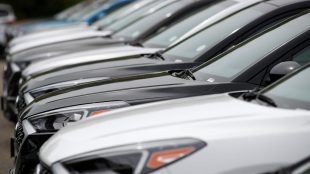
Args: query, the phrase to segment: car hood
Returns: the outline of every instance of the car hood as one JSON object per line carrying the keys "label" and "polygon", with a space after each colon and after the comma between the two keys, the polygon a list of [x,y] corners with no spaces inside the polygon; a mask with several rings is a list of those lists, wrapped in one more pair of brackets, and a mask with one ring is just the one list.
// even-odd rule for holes
{"label": "car hood", "polygon": [[75,40],[67,42],[63,42],[59,43],[46,45],[38,47],[23,51],[19,53],[12,55],[7,56],[7,61],[12,62],[29,62],[29,63],[47,58],[78,52],[86,51],[94,49],[98,49],[108,45],[122,45],[124,44],[116,40],[108,38],[99,37],[96,37],[92,38],[88,38],[79,40]]}
{"label": "car hood", "polygon": [[253,136],[258,138],[268,132],[275,134],[279,131],[286,131],[299,128],[303,125],[307,124],[309,111],[298,111],[274,108],[246,102],[232,97],[226,94],[221,95],[202,96],[149,104],[135,107],[131,107],[108,113],[101,116],[82,121],[61,130],[44,144],[40,151],[40,158],[45,164],[50,165],[60,160],[72,157],[76,155],[98,150],[125,145],[151,141],[182,138],[186,137],[195,138],[211,143],[215,140],[224,140],[237,138],[240,143],[242,137]]}
{"label": "car hood", "polygon": [[17,37],[10,41],[9,43],[9,47],[26,42],[33,41],[31,40],[46,38],[44,39],[49,39],[50,37],[54,37],[60,35],[61,35],[64,33],[80,31],[84,30],[89,29],[89,26],[84,23],[78,23],[80,24],[73,25],[73,24],[66,27],[62,27],[51,29],[47,29],[42,31],[31,33]]}
{"label": "car hood", "polygon": [[[136,55],[130,55],[132,56],[120,57],[106,60],[96,63],[85,63],[74,66],[66,66],[54,69],[54,70],[38,74],[34,74],[26,77],[32,77],[27,80],[21,85],[20,92],[23,93],[28,92],[32,90],[37,89],[42,87],[45,88],[51,85],[56,85],[65,83],[69,84],[66,86],[60,85],[64,87],[62,88],[71,87],[74,81],[78,81],[82,80],[83,83],[92,81],[97,80],[102,78],[107,79],[126,77],[144,74],[163,71],[167,71],[173,69],[185,69],[193,67],[199,64],[197,63],[187,63],[181,62],[179,63],[167,61],[163,61],[155,59],[146,58],[145,56]],[[70,84],[67,82],[73,82]]]}
{"label": "car hood", "polygon": [[84,30],[82,31],[77,31],[75,32],[62,35],[49,38],[50,39],[45,39],[45,38],[33,40],[19,44],[13,46],[8,49],[8,53],[9,55],[13,55],[20,52],[30,49],[43,46],[46,45],[59,43],[64,42],[68,42],[74,40],[84,39],[98,37],[105,37],[109,35],[111,33],[110,32],[91,30]]}
{"label": "car hood", "polygon": [[27,23],[19,27],[19,29],[21,32],[25,32],[27,33],[33,31],[41,30],[42,29],[62,27],[68,25],[73,25],[78,23],[82,23],[80,21],[70,20],[48,20],[46,21],[41,21],[29,23]]}
{"label": "car hood", "polygon": [[69,88],[49,93],[41,96],[35,99],[25,108],[20,108],[24,110],[21,115],[21,120],[37,114],[50,110],[52,110],[70,106],[104,102],[119,101],[124,101],[132,105],[170,99],[186,97],[200,95],[227,92],[225,91],[246,90],[253,89],[254,87],[247,84],[231,83],[215,83],[182,79],[172,76],[167,72],[158,72],[160,73],[145,74],[143,75],[119,78],[108,80],[104,80],[73,86]]}
{"label": "car hood", "polygon": [[[160,50],[155,48],[149,48],[135,47],[127,45],[119,45],[113,46],[114,45],[110,46],[104,47],[103,48],[80,52],[62,55],[63,56],[58,56],[42,60],[31,64],[23,71],[22,76],[26,77],[30,76],[34,74],[42,73],[53,70],[58,69],[62,69],[62,68],[74,65],[95,62],[102,61],[106,61],[121,57],[125,57],[144,54],[150,54],[154,53]],[[119,66],[116,61],[114,66]]]}

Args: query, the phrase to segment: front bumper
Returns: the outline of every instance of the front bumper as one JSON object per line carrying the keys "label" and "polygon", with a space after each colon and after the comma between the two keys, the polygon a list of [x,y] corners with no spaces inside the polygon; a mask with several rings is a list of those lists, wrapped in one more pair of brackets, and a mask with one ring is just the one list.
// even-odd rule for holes
{"label": "front bumper", "polygon": [[17,123],[15,130],[15,136],[11,142],[12,143],[11,148],[12,146],[11,153],[15,159],[15,174],[32,174],[35,170],[36,166],[39,162],[39,159],[38,154],[40,147],[56,132],[47,132],[41,133],[36,131],[27,119],[23,121]]}
{"label": "front bumper", "polygon": [[34,174],[52,174],[52,171],[43,165],[42,164],[38,164],[36,167]]}

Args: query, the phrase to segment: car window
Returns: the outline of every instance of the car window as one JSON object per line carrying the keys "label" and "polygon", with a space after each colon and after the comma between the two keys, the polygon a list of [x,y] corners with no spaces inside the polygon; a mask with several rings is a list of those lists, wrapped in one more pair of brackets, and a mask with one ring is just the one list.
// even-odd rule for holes
{"label": "car window", "polygon": [[126,5],[116,10],[109,14],[105,17],[102,19],[101,19],[93,24],[93,25],[101,27],[106,26],[112,23],[116,20],[117,20],[120,15],[126,10],[128,9],[126,8],[132,8],[130,7],[136,4],[128,4],[130,5]]}
{"label": "car window", "polygon": [[62,11],[56,15],[56,18],[59,19],[65,19],[69,17],[75,13],[77,13],[79,11],[85,9],[83,8],[87,8],[87,6],[91,4],[91,1],[83,1],[79,3]]}
{"label": "car window", "polygon": [[170,27],[158,34],[145,41],[143,44],[144,45],[148,47],[161,47],[165,48],[167,47],[191,29],[210,17],[219,12],[232,5],[236,4],[236,2],[234,1],[220,1],[220,2],[207,7],[195,14],[194,14],[187,18],[182,20],[176,24]]}
{"label": "car window", "polygon": [[[153,7],[163,2],[161,1],[157,1],[145,6],[125,17],[106,27],[107,30],[118,31],[122,29],[131,24],[140,18],[142,18],[144,14],[145,13]],[[103,26],[99,25],[97,26],[101,27]]]}
{"label": "car window", "polygon": [[[192,61],[196,59],[212,48],[217,44],[242,27],[246,25],[257,18],[265,14],[265,12],[260,11],[252,7],[241,11],[209,27],[178,45],[169,50],[165,52],[164,56],[175,60]],[[256,5],[257,8],[262,5]]]}
{"label": "car window", "polygon": [[208,62],[202,66],[197,69],[195,73],[198,79],[203,80],[210,81],[211,78],[213,82],[224,82],[229,81],[236,77],[239,74],[245,71],[249,67],[255,64],[261,60],[276,49],[286,43],[295,38],[299,35],[309,30],[310,26],[310,23],[307,22],[310,16],[310,13],[302,16],[288,22],[278,27],[249,40],[238,47],[238,48],[224,54]]}
{"label": "car window", "polygon": [[310,91],[309,93],[310,85],[310,80],[304,80],[309,78],[310,74],[310,68],[308,68],[301,71],[297,74],[293,76],[279,84],[266,89],[263,93],[273,99],[279,107],[288,108],[292,108],[296,109],[297,108],[306,109],[310,110]]}
{"label": "car window", "polygon": [[303,65],[309,62],[310,60],[310,46],[307,47],[298,53],[294,56],[293,57],[293,61],[294,61],[302,65]]}
{"label": "car window", "polygon": [[9,11],[8,11],[4,9],[0,9],[0,17],[5,17],[9,15]]}
{"label": "car window", "polygon": [[100,1],[95,1],[89,5],[85,8],[84,8],[78,12],[69,17],[69,20],[80,20],[84,18],[84,17],[90,15],[88,14],[92,14],[96,9],[103,7],[101,6],[105,6],[110,5],[108,4],[110,3],[105,0],[98,0]]}
{"label": "car window", "polygon": [[302,173],[303,174],[310,174],[310,169],[308,169],[308,170]]}
{"label": "car window", "polygon": [[138,21],[115,34],[114,37],[121,39],[135,39],[137,38],[146,31],[154,25],[154,21],[159,21],[159,19],[168,18],[173,14],[180,9],[184,7],[185,4],[183,3],[173,3],[161,9],[153,14],[146,17]]}
{"label": "car window", "polygon": [[310,163],[308,162],[306,163],[301,165],[296,168],[292,173],[293,174],[310,174]]}

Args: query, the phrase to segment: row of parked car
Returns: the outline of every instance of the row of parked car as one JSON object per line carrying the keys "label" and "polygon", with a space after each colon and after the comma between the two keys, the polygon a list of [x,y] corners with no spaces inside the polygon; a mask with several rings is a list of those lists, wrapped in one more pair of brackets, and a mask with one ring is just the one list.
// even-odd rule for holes
{"label": "row of parked car", "polygon": [[6,118],[16,123],[15,133],[11,141],[11,153],[15,160],[15,165],[10,174],[93,174],[97,173],[112,174],[207,174],[261,174],[265,173],[306,174],[310,173],[309,149],[310,143],[310,83],[309,79],[310,71],[310,0],[90,0],[82,2],[51,19],[8,26],[6,32],[4,83],[1,107]]}

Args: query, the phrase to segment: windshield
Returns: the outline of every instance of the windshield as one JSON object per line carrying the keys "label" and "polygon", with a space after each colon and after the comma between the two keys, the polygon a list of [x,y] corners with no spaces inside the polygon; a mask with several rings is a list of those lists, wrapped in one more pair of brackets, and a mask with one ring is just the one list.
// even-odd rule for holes
{"label": "windshield", "polygon": [[165,51],[164,57],[167,57],[173,60],[189,61],[191,62],[198,58],[204,54],[216,45],[222,41],[230,35],[236,31],[264,14],[261,10],[257,10],[256,8],[262,8],[261,5],[257,5],[254,7],[248,8],[237,13],[231,16],[226,18],[219,22],[206,28],[200,32],[183,42],[172,48],[166,52]]}
{"label": "windshield", "polygon": [[169,18],[174,13],[180,9],[184,7],[185,3],[181,3],[177,2],[169,5],[152,14],[147,16],[131,25],[122,30],[118,32],[113,36],[116,38],[133,40],[137,38],[141,35],[146,31],[147,31],[155,25],[166,18]]}
{"label": "windshield", "polygon": [[118,16],[121,16],[124,12],[126,10],[129,8],[131,8],[134,4],[130,5],[126,5],[114,11],[102,19],[94,23],[93,25],[100,27],[103,27],[108,25],[112,23],[120,17]]}
{"label": "windshield", "polygon": [[94,10],[95,11],[103,6],[107,6],[109,2],[110,1],[104,0],[99,0],[95,1],[89,5],[73,15],[68,18],[70,20],[81,20],[85,18],[85,16],[90,16],[88,15],[93,14]]}
{"label": "windshield", "polygon": [[260,36],[253,38],[246,43],[244,43],[238,48],[231,51],[208,62],[199,68],[195,73],[196,78],[206,81],[219,82],[226,82],[231,80],[241,73],[267,56],[282,45],[286,43],[295,38],[309,29],[310,25],[309,21],[310,13],[290,21],[268,32],[262,33]]}
{"label": "windshield", "polygon": [[141,18],[142,18],[145,13],[152,8],[157,5],[163,2],[161,1],[155,1],[157,2],[153,2],[135,11],[129,15],[121,19],[110,25],[105,28],[108,30],[114,31],[116,32],[124,28]]}
{"label": "windshield", "polygon": [[199,24],[201,23],[215,14],[236,3],[237,2],[231,1],[220,1],[219,3],[213,4],[212,5],[205,8],[198,13],[196,13],[192,15],[187,18],[182,20],[176,24],[166,29],[160,33],[154,36],[147,40],[142,44],[146,46],[147,47],[158,47],[165,48],[167,47],[177,40],[183,35]]}
{"label": "windshield", "polygon": [[66,9],[63,11],[57,14],[56,17],[58,19],[65,19],[69,17],[75,13],[76,13],[80,10],[81,10],[91,4],[91,2],[92,1],[86,0],[84,1],[83,1],[73,6],[68,8],[69,9]]}
{"label": "windshield", "polygon": [[123,20],[127,22],[129,22],[131,21],[129,17],[130,16],[134,16],[132,15],[138,12],[136,11],[140,12],[141,9],[148,5],[149,5],[155,1],[156,0],[142,0],[131,3],[130,3],[127,5],[114,11],[107,16],[105,18],[101,19],[94,24],[95,25],[101,28],[103,28],[119,20]]}
{"label": "windshield", "polygon": [[263,94],[273,99],[277,105],[277,106],[285,108],[296,109],[298,109],[297,108],[310,110],[310,81],[304,79],[308,79],[310,75],[310,66],[307,66],[309,67],[299,72],[291,77],[287,79],[282,82],[272,86],[263,91]]}

